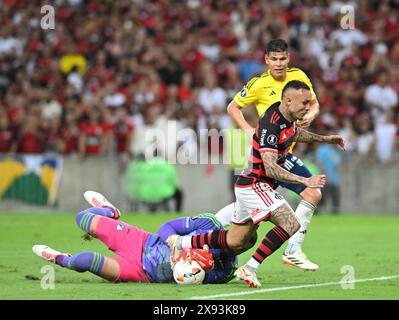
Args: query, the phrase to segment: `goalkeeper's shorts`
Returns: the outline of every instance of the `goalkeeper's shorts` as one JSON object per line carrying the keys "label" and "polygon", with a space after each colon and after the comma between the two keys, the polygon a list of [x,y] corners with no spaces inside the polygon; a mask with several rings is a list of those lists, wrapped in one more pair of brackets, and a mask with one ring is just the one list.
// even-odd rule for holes
{"label": "goalkeeper's shorts", "polygon": [[120,269],[120,273],[116,282],[125,282],[129,281],[136,282],[149,282],[148,278],[143,269],[142,262],[142,258],[143,248],[149,234],[150,233],[120,221],[105,217],[100,217],[96,230],[96,237],[109,247],[109,249],[118,255],[118,257],[111,257],[119,263]]}

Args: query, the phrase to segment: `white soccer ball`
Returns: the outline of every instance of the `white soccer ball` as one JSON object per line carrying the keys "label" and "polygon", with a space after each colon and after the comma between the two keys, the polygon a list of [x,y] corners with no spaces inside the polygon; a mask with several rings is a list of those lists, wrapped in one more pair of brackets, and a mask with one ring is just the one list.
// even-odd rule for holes
{"label": "white soccer ball", "polygon": [[199,265],[196,261],[192,261],[192,262],[180,260],[181,261],[177,261],[173,269],[173,276],[176,283],[182,285],[187,285],[198,284],[202,283],[205,277],[205,272]]}

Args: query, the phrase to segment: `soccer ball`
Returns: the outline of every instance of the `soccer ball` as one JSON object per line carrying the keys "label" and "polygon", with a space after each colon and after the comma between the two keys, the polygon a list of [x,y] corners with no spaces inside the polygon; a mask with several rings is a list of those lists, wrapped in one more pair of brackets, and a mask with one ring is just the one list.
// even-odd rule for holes
{"label": "soccer ball", "polygon": [[177,261],[173,269],[173,276],[176,283],[182,285],[187,285],[198,284],[202,283],[205,277],[205,272],[199,265],[196,261],[189,262],[189,261],[180,259],[182,260]]}

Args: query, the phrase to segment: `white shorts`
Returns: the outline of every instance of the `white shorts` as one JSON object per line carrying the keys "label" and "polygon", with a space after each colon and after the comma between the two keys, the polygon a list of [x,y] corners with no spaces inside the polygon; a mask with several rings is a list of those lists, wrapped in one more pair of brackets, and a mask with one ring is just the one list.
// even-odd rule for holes
{"label": "white shorts", "polygon": [[274,190],[266,183],[258,182],[251,186],[242,188],[236,186],[235,189],[236,200],[235,204],[235,208],[232,219],[232,223],[241,224],[252,218],[254,225],[268,218],[274,210],[287,203],[283,196]]}

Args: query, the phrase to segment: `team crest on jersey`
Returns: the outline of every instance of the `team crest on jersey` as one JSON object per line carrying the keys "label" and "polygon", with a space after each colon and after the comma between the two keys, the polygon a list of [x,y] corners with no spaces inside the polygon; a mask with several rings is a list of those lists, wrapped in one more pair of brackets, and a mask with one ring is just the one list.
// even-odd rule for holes
{"label": "team crest on jersey", "polygon": [[282,129],[286,128],[286,124],[285,123],[281,125],[280,124],[280,129]]}
{"label": "team crest on jersey", "polygon": [[267,142],[271,145],[276,145],[277,141],[277,139],[276,135],[271,134],[271,136],[270,134],[267,138]]}
{"label": "team crest on jersey", "polygon": [[126,227],[122,224],[118,224],[117,226],[117,230],[120,231],[121,231]]}
{"label": "team crest on jersey", "polygon": [[245,98],[247,94],[247,90],[246,89],[242,89],[240,93],[240,96],[244,98],[244,96]]}

